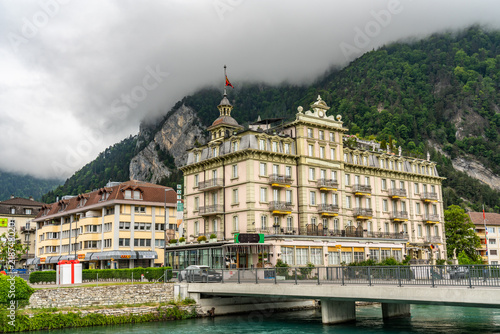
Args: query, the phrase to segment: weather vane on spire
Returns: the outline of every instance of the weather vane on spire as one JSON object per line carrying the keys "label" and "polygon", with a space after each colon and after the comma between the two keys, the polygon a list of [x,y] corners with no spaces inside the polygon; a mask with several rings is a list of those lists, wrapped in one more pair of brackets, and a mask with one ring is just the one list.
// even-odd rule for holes
{"label": "weather vane on spire", "polygon": [[233,88],[234,90],[234,87],[230,82],[227,77],[226,72],[226,65],[224,65],[224,70],[225,80],[224,95],[226,95],[226,87],[229,86]]}

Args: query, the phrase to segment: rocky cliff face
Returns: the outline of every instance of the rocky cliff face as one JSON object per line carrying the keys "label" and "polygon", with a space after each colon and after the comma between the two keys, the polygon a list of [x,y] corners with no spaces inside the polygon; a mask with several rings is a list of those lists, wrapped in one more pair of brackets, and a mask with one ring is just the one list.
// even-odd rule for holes
{"label": "rocky cliff face", "polygon": [[157,149],[170,153],[175,159],[175,165],[180,166],[184,164],[187,158],[187,154],[186,150],[194,146],[195,142],[204,143],[206,140],[203,128],[194,110],[183,105],[172,112],[169,117],[165,120],[159,131],[154,134],[150,133],[150,129],[142,128],[139,134],[139,138],[146,140],[154,136],[147,146],[134,157],[132,158],[129,169],[131,179],[146,181],[154,183],[159,182],[162,178],[171,174],[170,170],[161,160]]}
{"label": "rocky cliff face", "polygon": [[464,172],[470,176],[483,182],[491,187],[496,190],[500,190],[500,177],[495,174],[481,164],[475,161],[462,158],[457,158],[452,160],[452,164],[455,169]]}

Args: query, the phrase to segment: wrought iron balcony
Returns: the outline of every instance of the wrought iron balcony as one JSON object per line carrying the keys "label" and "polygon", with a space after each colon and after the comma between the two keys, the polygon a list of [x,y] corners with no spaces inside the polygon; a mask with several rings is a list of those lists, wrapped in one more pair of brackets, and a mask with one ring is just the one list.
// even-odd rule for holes
{"label": "wrought iron balcony", "polygon": [[269,203],[269,210],[273,212],[271,213],[278,214],[290,214],[292,209],[292,203],[281,201],[272,201],[270,202]]}
{"label": "wrought iron balcony", "polygon": [[320,188],[320,191],[337,191],[338,187],[338,184],[337,180],[331,179],[319,179],[317,182],[317,187]]}
{"label": "wrought iron balcony", "polygon": [[373,210],[370,208],[355,208],[355,215],[357,219],[371,219],[373,216]]}
{"label": "wrought iron balcony", "polygon": [[442,241],[441,242],[441,237],[439,236],[426,236],[424,240],[424,242],[429,243],[441,243]]}
{"label": "wrought iron balcony", "polygon": [[410,239],[408,233],[400,232],[378,232],[368,231],[370,232],[366,232],[366,237],[373,238],[393,239],[402,239],[406,240]]}
{"label": "wrought iron balcony", "polygon": [[198,183],[198,189],[201,190],[211,190],[221,188],[223,185],[223,179],[221,178],[214,178],[216,179],[212,179],[204,181]]}
{"label": "wrought iron balcony", "polygon": [[406,189],[396,188],[391,188],[389,191],[389,196],[394,199],[401,198],[406,198],[407,196],[407,194]]}
{"label": "wrought iron balcony", "polygon": [[339,209],[338,205],[328,204],[319,204],[318,209],[318,213],[319,213],[325,216],[337,216],[339,211]]}
{"label": "wrought iron balcony", "polygon": [[371,186],[369,185],[364,185],[356,184],[353,187],[353,191],[356,193],[354,194],[360,196],[367,195],[371,195]]}
{"label": "wrought iron balcony", "polygon": [[208,205],[210,206],[205,206],[199,207],[199,214],[203,216],[214,215],[221,213],[223,213],[223,206],[221,205]]}
{"label": "wrought iron balcony", "polygon": [[301,229],[301,234],[305,235],[314,236],[328,236],[328,229],[325,227],[321,223],[316,225],[314,224],[306,224],[306,227]]}
{"label": "wrought iron balcony", "polygon": [[426,214],[424,218],[425,222],[429,224],[435,224],[439,223],[440,219],[439,220],[439,215],[435,214]]}
{"label": "wrought iron balcony", "polygon": [[279,174],[271,174],[269,177],[269,184],[274,187],[290,187],[291,183],[292,185],[292,180],[290,176],[283,175]]}
{"label": "wrought iron balcony", "polygon": [[391,219],[395,221],[407,221],[408,219],[408,212],[406,211],[395,211],[391,213]]}
{"label": "wrought iron balcony", "polygon": [[437,193],[433,192],[423,192],[421,195],[421,200],[425,201],[426,202],[436,202],[438,201],[438,197]]}

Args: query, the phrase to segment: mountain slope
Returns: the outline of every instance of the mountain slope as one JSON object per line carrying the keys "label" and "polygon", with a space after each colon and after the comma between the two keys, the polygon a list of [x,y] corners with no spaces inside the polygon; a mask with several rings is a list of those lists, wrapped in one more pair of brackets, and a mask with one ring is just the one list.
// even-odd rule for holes
{"label": "mountain slope", "polygon": [[40,179],[27,175],[21,175],[0,171],[0,201],[9,199],[12,194],[16,197],[20,197],[27,198],[31,196],[37,201],[41,199],[42,195],[52,190],[63,182],[60,180],[52,180]]}

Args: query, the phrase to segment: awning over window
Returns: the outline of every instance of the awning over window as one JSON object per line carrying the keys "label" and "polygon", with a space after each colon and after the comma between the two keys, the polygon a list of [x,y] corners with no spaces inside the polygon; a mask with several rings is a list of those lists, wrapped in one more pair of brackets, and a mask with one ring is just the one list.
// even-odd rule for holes
{"label": "awning over window", "polygon": [[110,251],[91,253],[87,253],[85,259],[86,261],[107,260],[128,260],[133,259],[131,260],[140,259],[158,259],[158,254],[154,251],[120,251],[114,250],[116,251]]}
{"label": "awning over window", "polygon": [[228,244],[221,246],[226,249],[225,250],[226,254],[227,253],[252,254],[269,253],[272,245],[268,245],[259,243],[249,243],[247,244]]}
{"label": "awning over window", "polygon": [[59,259],[63,256],[50,256],[52,257],[47,257],[45,263],[46,264],[54,264],[59,262]]}

